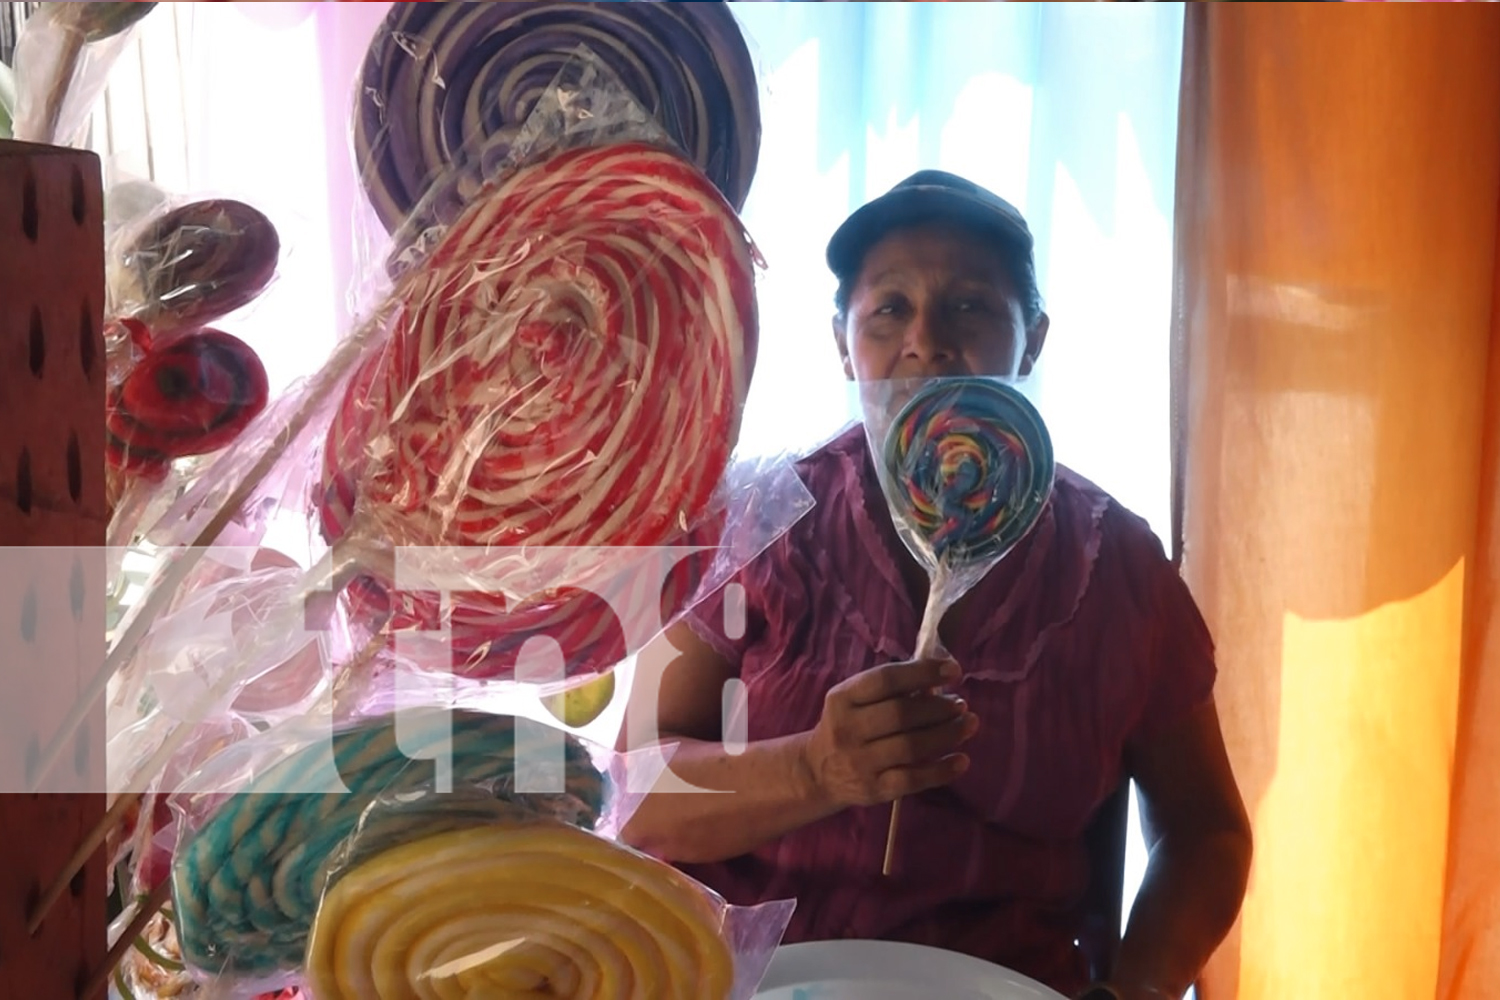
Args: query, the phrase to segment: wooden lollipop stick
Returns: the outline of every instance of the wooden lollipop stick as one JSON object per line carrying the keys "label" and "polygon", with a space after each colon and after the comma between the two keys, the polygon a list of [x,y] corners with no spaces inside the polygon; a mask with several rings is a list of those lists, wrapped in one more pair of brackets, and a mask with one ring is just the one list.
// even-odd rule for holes
{"label": "wooden lollipop stick", "polygon": [[104,816],[76,848],[64,867],[63,874],[52,883],[39,899],[28,918],[28,932],[33,935],[37,933],[50,910],[67,890],[74,875],[85,866],[94,853],[104,842],[108,834],[141,799],[143,793],[135,792],[119,796]]}
{"label": "wooden lollipop stick", "polygon": [[[927,603],[917,641],[916,660],[932,659],[940,650],[938,627],[951,599],[946,593],[945,572],[940,564],[930,583]],[[892,801],[888,833],[881,874],[887,877],[892,873],[902,800],[898,798]]]}
{"label": "wooden lollipop stick", "polygon": [[162,910],[170,896],[170,878],[163,878],[140,905],[133,919],[110,948],[102,962],[91,974],[77,994],[77,1000],[93,1000],[104,993],[110,978],[128,951],[153,917]]}
{"label": "wooden lollipop stick", "polygon": [[897,834],[899,825],[901,799],[897,799],[892,802],[889,822],[887,843],[885,849],[882,871],[883,875],[888,877],[892,873]]}

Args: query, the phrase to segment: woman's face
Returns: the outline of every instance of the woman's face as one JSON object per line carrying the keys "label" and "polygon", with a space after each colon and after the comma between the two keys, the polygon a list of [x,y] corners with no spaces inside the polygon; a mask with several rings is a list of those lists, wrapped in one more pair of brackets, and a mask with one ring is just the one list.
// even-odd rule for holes
{"label": "woman's face", "polygon": [[860,382],[942,376],[983,375],[1016,378],[1029,374],[1045,340],[1048,322],[1044,314],[1028,331],[1021,302],[1001,256],[989,243],[962,231],[942,226],[894,230],[869,250],[850,294],[846,316],[835,320],[835,334],[848,378]]}

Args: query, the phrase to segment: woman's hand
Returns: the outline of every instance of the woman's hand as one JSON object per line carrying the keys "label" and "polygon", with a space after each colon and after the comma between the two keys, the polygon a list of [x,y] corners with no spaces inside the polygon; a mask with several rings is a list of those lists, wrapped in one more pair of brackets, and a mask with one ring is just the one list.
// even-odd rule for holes
{"label": "woman's hand", "polygon": [[939,691],[960,678],[959,666],[951,661],[930,660],[887,664],[852,677],[828,691],[820,721],[808,736],[802,751],[810,782],[829,803],[837,808],[874,805],[950,783],[966,770],[970,760],[958,750],[977,732],[978,720],[959,697]]}

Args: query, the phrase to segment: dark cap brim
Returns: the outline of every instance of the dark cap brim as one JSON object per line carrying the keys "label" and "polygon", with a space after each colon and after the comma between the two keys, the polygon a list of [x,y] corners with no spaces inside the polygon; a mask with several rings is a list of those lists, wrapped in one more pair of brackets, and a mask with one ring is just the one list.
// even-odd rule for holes
{"label": "dark cap brim", "polygon": [[1031,254],[1034,240],[1022,217],[968,194],[945,187],[934,185],[909,187],[896,189],[858,209],[836,231],[828,244],[826,258],[828,266],[840,281],[848,280],[857,272],[870,248],[891,231],[911,226],[948,224],[994,240],[1007,248]]}

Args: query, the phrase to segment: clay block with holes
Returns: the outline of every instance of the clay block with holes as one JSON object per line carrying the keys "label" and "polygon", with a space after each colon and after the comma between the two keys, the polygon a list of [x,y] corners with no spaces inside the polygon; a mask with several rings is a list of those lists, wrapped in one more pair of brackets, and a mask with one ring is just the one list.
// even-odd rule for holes
{"label": "clay block with holes", "polygon": [[102,327],[104,260],[100,162],[92,153],[0,141],[0,467],[0,678],[0,748],[0,845],[0,992],[9,997],[70,998],[104,958],[106,889],[103,855],[93,858],[33,937],[27,930],[27,913],[40,888],[63,867],[71,852],[103,814],[103,709],[97,706],[59,759],[57,778],[42,785],[56,793],[18,794],[28,759],[51,737],[102,657],[104,638],[104,367]]}

